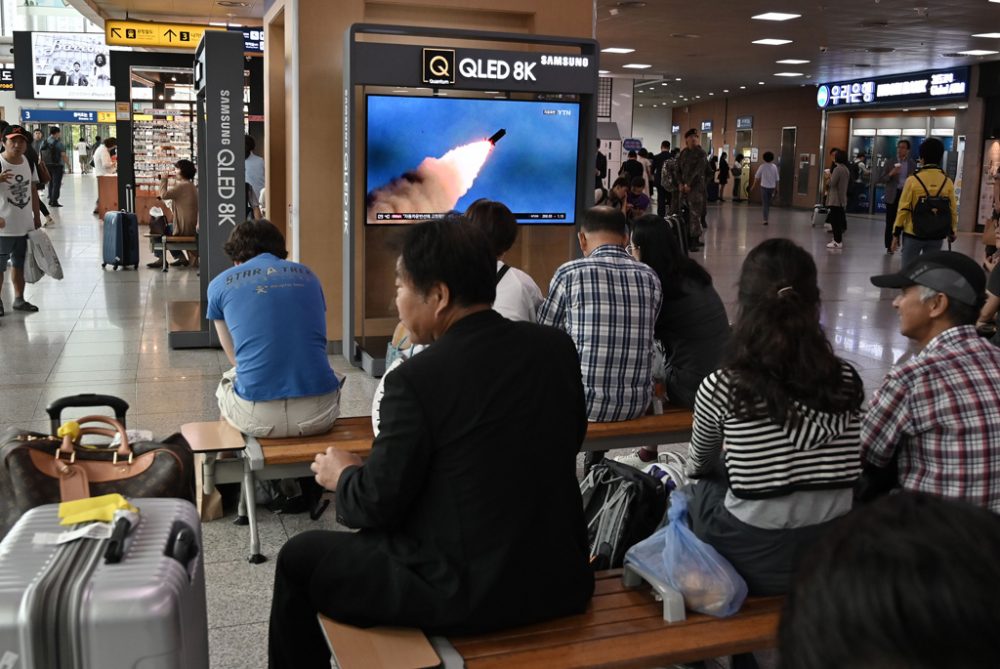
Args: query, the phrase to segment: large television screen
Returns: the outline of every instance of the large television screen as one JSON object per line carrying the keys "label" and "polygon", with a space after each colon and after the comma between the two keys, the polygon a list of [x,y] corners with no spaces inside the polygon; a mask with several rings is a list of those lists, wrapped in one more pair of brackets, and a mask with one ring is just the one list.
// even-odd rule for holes
{"label": "large television screen", "polygon": [[410,223],[437,217],[453,210],[463,211],[477,199],[484,198],[504,202],[522,224],[573,224],[576,214],[580,113],[579,103],[460,98],[371,95],[367,97],[367,223],[372,224]]}
{"label": "large television screen", "polygon": [[33,98],[40,99],[102,100],[114,101],[115,94],[110,75],[110,53],[103,33],[59,33],[31,32]]}

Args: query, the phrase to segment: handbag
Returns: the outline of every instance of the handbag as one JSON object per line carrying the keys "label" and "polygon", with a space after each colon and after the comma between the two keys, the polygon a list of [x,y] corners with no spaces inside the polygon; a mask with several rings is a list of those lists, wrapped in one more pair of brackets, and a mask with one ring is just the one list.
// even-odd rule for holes
{"label": "handbag", "polygon": [[[3,511],[0,538],[4,535],[23,513],[38,506],[113,493],[135,498],[161,497],[185,499],[194,503],[194,479],[193,456],[182,437],[175,435],[162,442],[153,441],[130,443],[124,426],[117,420],[104,416],[91,415],[63,425],[59,437],[8,429],[0,438],[0,499]],[[118,436],[120,444],[111,446],[80,445],[81,438],[88,435]]]}
{"label": "handbag", "polygon": [[38,186],[41,187],[46,186],[51,180],[51,176],[44,162],[40,160],[37,164],[37,168],[36,172],[38,179]]}

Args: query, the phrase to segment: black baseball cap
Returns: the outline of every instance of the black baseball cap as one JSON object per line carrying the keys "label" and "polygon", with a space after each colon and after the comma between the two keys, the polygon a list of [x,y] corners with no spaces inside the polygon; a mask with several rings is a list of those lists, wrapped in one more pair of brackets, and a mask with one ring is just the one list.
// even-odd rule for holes
{"label": "black baseball cap", "polygon": [[922,254],[908,264],[898,273],[870,277],[872,284],[881,288],[904,288],[914,285],[924,286],[944,294],[950,298],[969,306],[978,307],[982,305],[986,284],[986,277],[981,267],[970,257],[960,253],[949,251],[933,251]]}
{"label": "black baseball cap", "polygon": [[30,141],[30,135],[21,125],[10,125],[3,131],[4,139],[19,137],[26,141]]}

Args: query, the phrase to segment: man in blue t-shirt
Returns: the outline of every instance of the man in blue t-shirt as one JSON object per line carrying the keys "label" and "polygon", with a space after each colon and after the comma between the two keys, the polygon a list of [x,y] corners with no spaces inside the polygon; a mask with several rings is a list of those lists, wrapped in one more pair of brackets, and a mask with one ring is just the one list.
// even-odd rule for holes
{"label": "man in blue t-shirt", "polygon": [[208,318],[214,322],[223,348],[234,368],[224,373],[216,394],[223,417],[242,432],[255,437],[280,437],[319,434],[329,430],[339,414],[340,388],[342,382],[331,369],[326,352],[325,300],[319,280],[307,266],[286,260],[285,239],[268,220],[241,223],[234,229],[224,249],[236,265],[214,278],[208,287]]}

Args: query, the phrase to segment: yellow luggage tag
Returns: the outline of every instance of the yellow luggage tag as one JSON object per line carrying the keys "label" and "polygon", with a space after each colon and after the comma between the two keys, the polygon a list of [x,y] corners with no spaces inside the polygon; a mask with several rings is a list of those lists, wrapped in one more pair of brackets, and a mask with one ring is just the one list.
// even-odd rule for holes
{"label": "yellow luggage tag", "polygon": [[138,509],[132,505],[120,494],[114,493],[101,496],[61,503],[57,512],[63,526],[89,522],[113,522],[116,511],[123,510],[138,513]]}

